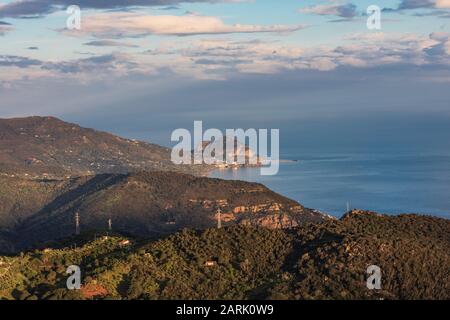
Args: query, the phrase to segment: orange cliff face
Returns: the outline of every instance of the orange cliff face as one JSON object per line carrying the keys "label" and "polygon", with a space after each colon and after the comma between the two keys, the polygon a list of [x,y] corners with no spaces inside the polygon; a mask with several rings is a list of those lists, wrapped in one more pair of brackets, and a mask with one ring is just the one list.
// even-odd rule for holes
{"label": "orange cliff face", "polygon": [[[250,212],[251,213],[270,212],[279,212],[285,209],[284,205],[279,203],[262,203],[264,204],[260,204],[248,206],[240,206],[234,207],[233,212],[233,213],[237,214],[242,213],[246,213]],[[286,208],[286,210],[291,211],[293,207],[288,207],[290,208]]]}
{"label": "orange cliff face", "polygon": [[[289,228],[298,226],[300,224],[304,217],[309,215],[313,216],[309,209],[304,208],[300,205],[285,204],[272,201],[248,205],[231,205],[228,200],[224,199],[218,200],[201,200],[189,199],[190,203],[198,205],[207,210],[212,209],[216,210],[220,207],[221,211],[220,220],[224,223],[236,223],[248,225],[257,225],[273,229],[282,228]],[[211,218],[217,220],[218,216],[217,213]]]}
{"label": "orange cliff face", "polygon": [[299,223],[295,218],[287,214],[281,213],[276,213],[272,214],[269,214],[258,217],[252,222],[247,220],[243,220],[242,224],[255,224],[266,228],[273,229],[281,229],[297,227]]}

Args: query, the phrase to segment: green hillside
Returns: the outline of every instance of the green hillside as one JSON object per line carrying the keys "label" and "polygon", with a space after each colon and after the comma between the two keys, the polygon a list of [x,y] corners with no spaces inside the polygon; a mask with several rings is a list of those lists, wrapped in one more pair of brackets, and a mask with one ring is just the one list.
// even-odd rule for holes
{"label": "green hillside", "polygon": [[[186,229],[164,239],[152,241],[134,238],[128,244],[122,236],[98,237],[94,240],[91,235],[55,243],[53,249],[38,250],[10,257],[2,256],[0,264],[0,297],[8,299],[364,299],[450,299],[450,220],[415,215],[381,216],[370,212],[354,211],[340,220],[305,224],[300,227],[291,229],[271,229],[239,225],[218,229],[195,231]],[[78,292],[65,289],[67,265],[77,264],[82,268],[83,286]],[[369,265],[378,265],[382,271],[382,290],[368,290],[366,286],[366,270]]]}

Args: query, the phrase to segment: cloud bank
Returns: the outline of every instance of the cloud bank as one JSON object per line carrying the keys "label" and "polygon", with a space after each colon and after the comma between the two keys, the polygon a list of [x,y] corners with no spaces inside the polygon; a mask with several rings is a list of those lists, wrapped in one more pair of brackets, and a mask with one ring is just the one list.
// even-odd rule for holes
{"label": "cloud bank", "polygon": [[430,8],[445,9],[450,8],[450,0],[402,0],[402,1],[399,6],[398,9],[402,10],[413,9],[426,8]]}
{"label": "cloud bank", "polygon": [[10,24],[6,22],[0,21],[0,36],[2,36],[6,34],[8,32],[12,31],[13,29],[11,25],[12,24]]}
{"label": "cloud bank", "polygon": [[292,32],[303,29],[306,26],[300,25],[271,25],[267,26],[259,25],[235,24],[231,25],[226,24],[219,18],[215,17],[190,14],[181,16],[169,15],[147,15],[132,13],[112,12],[114,13],[102,13],[85,16],[81,30],[68,31],[64,29],[63,33],[74,35],[83,35],[90,34],[99,38],[113,38],[136,37],[150,35],[164,35],[181,36],[215,34],[250,33],[281,33]]}
{"label": "cloud bank", "polygon": [[[68,7],[69,6],[74,4],[74,1],[70,0],[17,0],[10,3],[0,5],[0,18],[17,18],[43,16]],[[144,6],[143,7],[176,5],[182,3],[207,3],[230,2],[240,2],[235,0],[155,0],[77,0],[76,4],[84,9],[113,9]]]}
{"label": "cloud bank", "polygon": [[[308,70],[314,70],[324,72],[342,68],[371,68],[375,67],[408,65],[415,66],[434,65],[450,66],[450,34],[445,32],[433,33],[427,36],[421,36],[414,34],[387,34],[379,32],[348,35],[345,44],[334,47],[325,46],[305,47],[298,45],[267,41],[240,41],[229,39],[197,39],[186,41],[177,40],[163,42],[152,49],[135,52],[115,52],[105,55],[94,55],[88,58],[58,61],[41,61],[27,57],[9,56],[0,56],[0,81],[12,83],[43,77],[78,80],[82,82],[93,82],[103,79],[111,80],[125,76],[141,76],[156,75],[169,72],[181,76],[199,79],[226,80],[236,74],[274,74],[290,71],[302,72]],[[107,40],[95,40],[84,44],[98,46],[120,46],[119,42]],[[139,46],[132,51],[139,50]]]}
{"label": "cloud bank", "polygon": [[335,4],[317,5],[299,9],[299,12],[320,15],[328,15],[337,16],[343,18],[352,18],[358,15],[357,6],[351,3],[346,4]]}

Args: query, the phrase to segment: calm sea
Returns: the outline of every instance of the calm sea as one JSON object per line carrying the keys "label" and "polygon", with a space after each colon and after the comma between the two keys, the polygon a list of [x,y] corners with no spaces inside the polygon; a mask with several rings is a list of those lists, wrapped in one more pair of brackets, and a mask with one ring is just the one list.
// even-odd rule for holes
{"label": "calm sea", "polygon": [[302,156],[292,153],[283,155],[282,159],[299,160],[291,163],[281,163],[278,175],[274,176],[261,176],[259,168],[250,168],[235,170],[223,170],[214,172],[211,177],[258,182],[262,183],[275,191],[299,202],[306,207],[313,208],[340,217],[346,210],[348,201],[351,208],[357,208],[392,214],[407,213],[418,213],[450,218],[450,154],[412,153],[373,153],[361,154],[319,153]]}

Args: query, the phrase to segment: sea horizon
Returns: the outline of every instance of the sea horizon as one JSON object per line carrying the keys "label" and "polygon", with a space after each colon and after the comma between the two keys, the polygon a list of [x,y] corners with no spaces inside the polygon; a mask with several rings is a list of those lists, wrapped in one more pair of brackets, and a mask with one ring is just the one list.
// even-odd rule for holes
{"label": "sea horizon", "polygon": [[211,173],[209,177],[230,180],[239,180],[262,183],[270,189],[280,194],[296,201],[308,208],[315,209],[339,218],[347,211],[347,202],[350,209],[357,209],[368,210],[386,214],[415,214],[428,215],[446,218],[450,218],[450,200],[447,190],[450,180],[450,154],[446,153],[407,151],[394,153],[386,152],[368,152],[342,153],[338,151],[318,151],[304,156],[292,150],[281,155],[280,168],[278,174],[273,176],[262,176],[259,168],[219,169]]}

